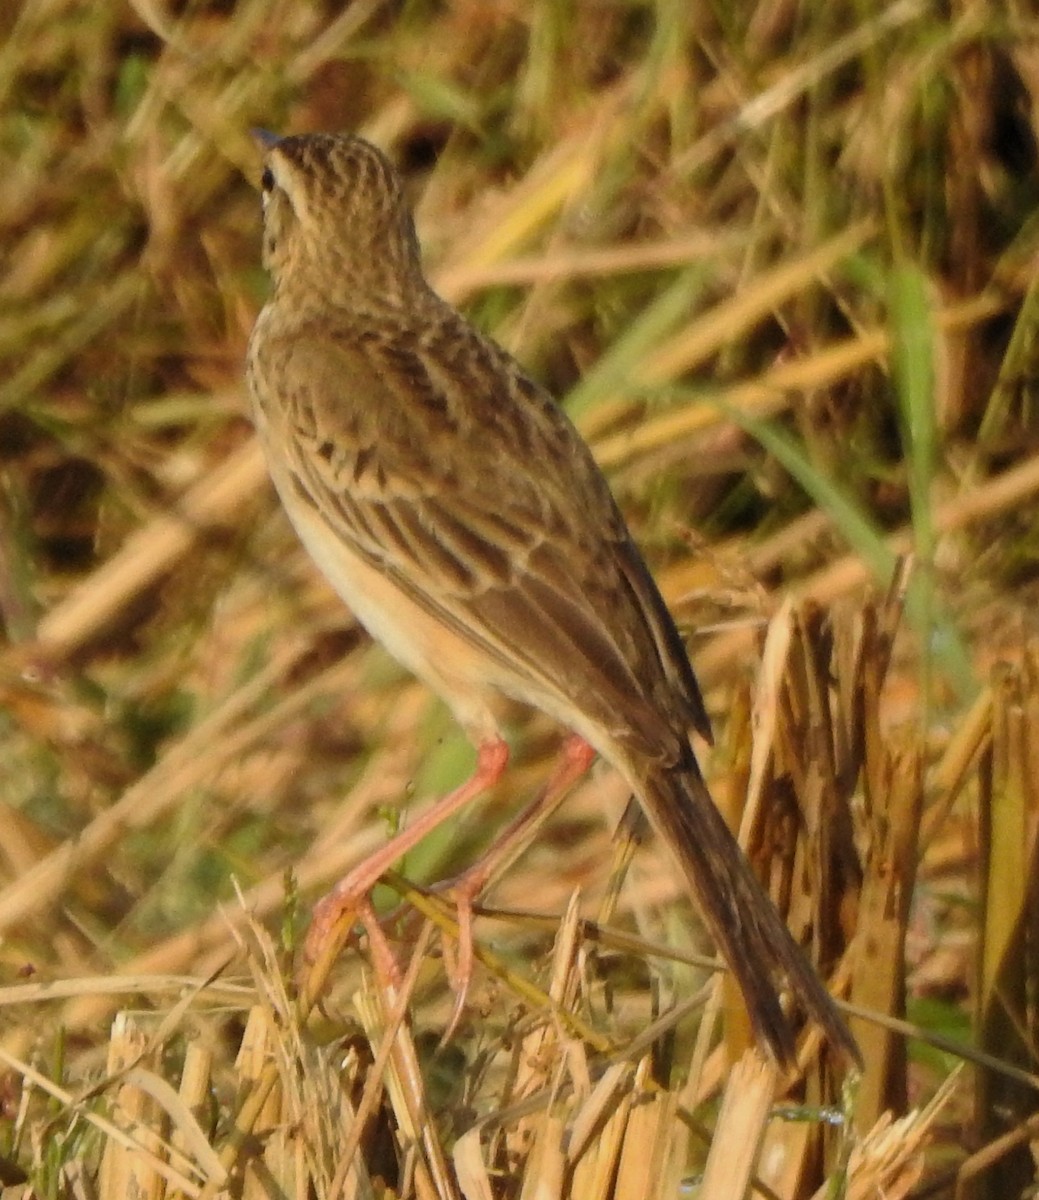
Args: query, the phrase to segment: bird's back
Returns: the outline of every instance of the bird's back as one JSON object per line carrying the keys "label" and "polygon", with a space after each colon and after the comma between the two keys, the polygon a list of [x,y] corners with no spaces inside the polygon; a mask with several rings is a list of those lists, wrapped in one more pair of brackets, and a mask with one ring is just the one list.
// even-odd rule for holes
{"label": "bird's back", "polygon": [[[274,441],[294,447],[296,485],[337,524],[337,533],[408,593],[477,641],[502,666],[501,689],[556,714],[574,705],[611,738],[642,756],[671,761],[686,755],[688,728],[710,735],[702,700],[680,636],[590,451],[561,408],[511,357],[430,292],[415,297],[415,311],[325,314],[319,328],[297,323],[282,332],[268,320],[262,341],[251,348],[261,378],[278,376]],[[264,409],[264,389],[255,387],[259,407]]]}

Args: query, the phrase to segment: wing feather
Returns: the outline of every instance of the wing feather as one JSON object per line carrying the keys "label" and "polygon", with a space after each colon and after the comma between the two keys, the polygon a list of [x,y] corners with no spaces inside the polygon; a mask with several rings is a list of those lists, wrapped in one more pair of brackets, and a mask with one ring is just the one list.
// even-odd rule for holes
{"label": "wing feather", "polygon": [[[308,504],[323,512],[347,545],[416,603],[517,677],[517,693],[560,695],[606,729],[657,758],[674,760],[682,734],[660,720],[677,702],[688,724],[710,733],[699,690],[673,622],[590,453],[561,411],[497,347],[482,341],[483,354],[472,356],[473,378],[465,378],[457,355],[447,366],[436,361],[437,338],[405,353],[369,338],[355,345],[296,334],[281,347],[293,404],[280,406],[280,417],[292,426],[272,433],[295,450],[294,485]],[[504,379],[511,393],[487,403],[487,387],[502,388]],[[422,408],[417,430],[412,394]]]}

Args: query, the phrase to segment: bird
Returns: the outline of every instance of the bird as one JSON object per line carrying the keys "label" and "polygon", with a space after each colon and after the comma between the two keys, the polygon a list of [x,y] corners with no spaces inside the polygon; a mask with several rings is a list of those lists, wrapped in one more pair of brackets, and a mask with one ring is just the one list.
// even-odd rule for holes
{"label": "bird", "polygon": [[249,339],[246,372],[254,419],[272,479],[288,517],[317,565],[368,632],[445,702],[477,751],[473,776],[348,874],[316,908],[307,943],[313,953],[343,914],[361,910],[379,877],[437,823],[495,785],[509,761],[496,710],[503,696],[540,710],[571,733],[556,783],[568,787],[598,755],[621,774],[676,862],[712,936],[739,984],[756,1038],[780,1067],[794,1062],[797,1044],[780,988],[841,1052],[857,1062],[857,1046],[833,1000],[757,879],[710,795],[690,735],[711,737],[708,715],[684,643],[598,464],[562,407],[501,347],[434,292],[425,277],[417,234],[400,175],[380,149],[358,135],[316,132],[281,136],[254,130],[262,155],[262,259],[272,286]]}

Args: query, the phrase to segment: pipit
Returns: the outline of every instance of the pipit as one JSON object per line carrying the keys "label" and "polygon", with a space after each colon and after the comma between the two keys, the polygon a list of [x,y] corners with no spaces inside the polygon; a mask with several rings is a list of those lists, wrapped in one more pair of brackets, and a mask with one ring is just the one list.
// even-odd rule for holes
{"label": "pipit", "polygon": [[257,426],[275,486],[302,541],[331,583],[372,635],[445,701],[478,750],[474,776],[346,876],[317,907],[307,943],[311,955],[343,916],[357,913],[380,875],[447,815],[496,784],[509,758],[494,712],[499,693],[544,711],[575,734],[552,789],[569,786],[598,753],[621,773],[670,849],[742,990],[756,1034],[781,1065],[794,1058],[793,1030],[776,988],[785,983],[794,1002],[854,1059],[856,1046],[835,1006],[756,878],[709,795],[690,741],[690,731],[711,736],[701,694],[677,630],[592,454],[560,407],[509,355],[434,293],[424,278],[415,230],[400,179],[384,155],[360,137],[317,134],[279,138],[257,133],[263,149],[263,261],[272,278],[272,295],[257,320],[248,349],[248,375]]}

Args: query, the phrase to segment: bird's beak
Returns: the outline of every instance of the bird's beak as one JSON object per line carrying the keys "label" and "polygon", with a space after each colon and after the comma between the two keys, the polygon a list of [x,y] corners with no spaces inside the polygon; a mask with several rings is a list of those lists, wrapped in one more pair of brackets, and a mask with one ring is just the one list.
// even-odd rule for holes
{"label": "bird's beak", "polygon": [[259,128],[252,128],[250,131],[252,137],[262,151],[267,152],[279,143],[280,137],[266,130]]}

